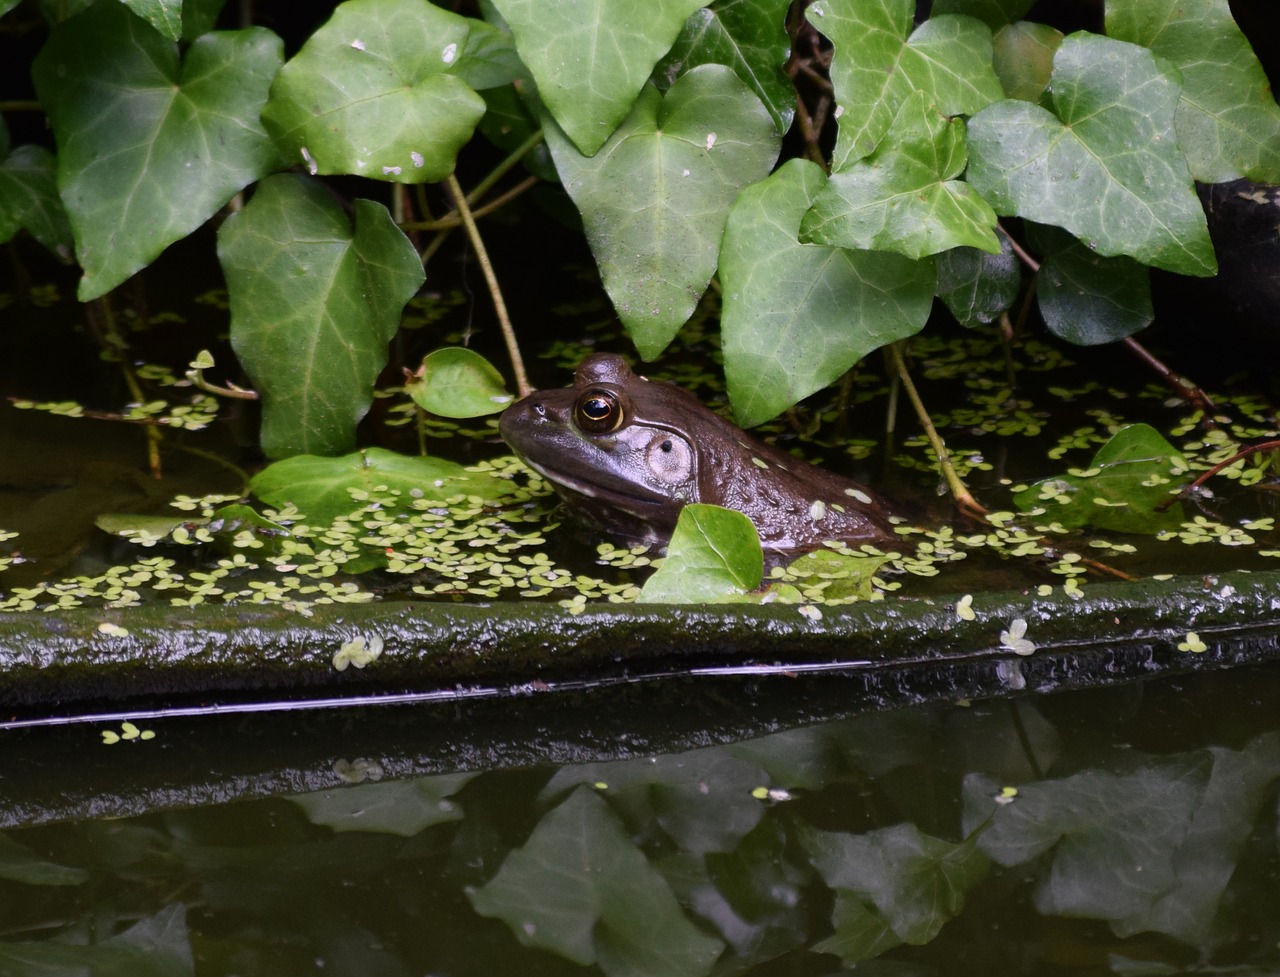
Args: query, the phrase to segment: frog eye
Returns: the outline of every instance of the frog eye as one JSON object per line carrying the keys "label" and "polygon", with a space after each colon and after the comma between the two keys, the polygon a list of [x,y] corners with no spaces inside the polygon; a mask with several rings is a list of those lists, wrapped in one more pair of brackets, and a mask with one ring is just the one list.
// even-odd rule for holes
{"label": "frog eye", "polygon": [[623,412],[616,396],[606,390],[590,390],[578,400],[576,408],[578,425],[585,433],[600,434],[615,430],[622,424]]}

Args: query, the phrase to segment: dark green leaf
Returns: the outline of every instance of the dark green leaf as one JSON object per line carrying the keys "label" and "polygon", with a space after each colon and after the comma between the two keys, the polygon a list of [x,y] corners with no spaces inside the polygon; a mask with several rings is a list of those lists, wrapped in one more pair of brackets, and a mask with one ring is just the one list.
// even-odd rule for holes
{"label": "dark green leaf", "polygon": [[763,576],[763,553],[755,527],[747,516],[742,513],[712,505],[690,504],[681,511],[663,565],[645,582],[639,600],[660,603],[690,603],[713,602],[743,595],[759,587]]}
{"label": "dark green leaf", "polygon": [[1044,94],[1051,76],[1054,56],[1063,39],[1062,33],[1049,26],[1033,22],[1021,21],[1005,26],[998,30],[993,39],[994,67],[1007,97],[1038,103]]}
{"label": "dark green leaf", "polygon": [[587,234],[605,286],[627,330],[645,360],[658,356],[692,313],[716,268],[721,235],[733,200],[742,187],[766,176],[777,157],[780,143],[771,119],[757,98],[725,66],[705,65],[682,75],[663,97],[653,85],[645,89],[632,112],[595,157],[583,157],[553,123],[546,126],[547,138],[565,187],[582,214]]}
{"label": "dark green leaf", "polygon": [[835,49],[830,70],[839,112],[839,132],[832,164],[837,170],[870,154],[887,131],[903,102],[916,91],[924,91],[945,116],[969,115],[1003,95],[992,67],[991,32],[985,25],[969,17],[945,15],[929,19],[908,37],[915,7],[914,0],[867,0],[854,4],[820,1],[807,8],[809,21],[832,41]]}
{"label": "dark green leaf", "polygon": [[258,121],[270,83],[281,63],[281,41],[264,28],[206,34],[192,44],[180,64],[177,47],[116,2],[98,4],[55,28],[33,67],[36,85],[58,139],[58,183],[75,233],[78,258],[86,273],[79,286],[79,298],[87,301],[108,291],[151,262],[165,247],[195,230],[236,192],[279,166],[277,152]]}
{"label": "dark green leaf", "polygon": [[436,182],[452,174],[458,150],[469,141],[484,110],[484,101],[463,77],[468,68],[487,70],[484,59],[472,56],[501,33],[483,22],[459,16],[423,0],[350,0],[339,5],[330,20],[310,37],[299,53],[279,72],[263,115],[264,124],[292,159],[305,164],[312,175],[344,173],[403,183]]}
{"label": "dark green leaf", "polygon": [[510,492],[510,483],[489,475],[469,472],[456,463],[437,458],[404,456],[375,447],[340,458],[297,456],[273,463],[256,474],[249,485],[253,494],[267,504],[279,509],[292,504],[313,523],[326,524],[365,505],[351,493],[368,493],[378,489],[397,493],[407,503],[419,499],[443,501],[460,496],[476,496],[486,499],[498,498]]}
{"label": "dark green leaf", "polygon": [[1171,61],[1181,72],[1182,89],[1175,122],[1176,132],[1196,180],[1207,183],[1226,182],[1243,176],[1262,183],[1280,183],[1280,111],[1263,68],[1233,18],[1228,0],[1110,0],[1106,5],[1106,28],[1109,36],[1150,47],[1156,54]]}
{"label": "dark green leaf", "polygon": [[1219,748],[1155,759],[1124,773],[1089,769],[1062,779],[1021,785],[1010,804],[992,804],[1001,785],[984,775],[972,775],[965,780],[965,825],[970,829],[991,817],[991,827],[980,837],[980,847],[1001,866],[1024,867],[1044,860],[1037,870],[1036,904],[1041,913],[1108,920],[1119,936],[1154,930],[1195,944],[1211,939],[1223,894],[1237,868],[1241,851],[1280,774],[1280,738],[1268,733],[1248,743],[1240,752]]}
{"label": "dark green leaf", "polygon": [[800,225],[801,241],[850,248],[894,251],[916,259],[959,246],[972,246],[997,254],[1001,249],[994,232],[996,216],[989,205],[964,182],[956,179],[965,168],[967,157],[963,120],[940,115],[922,90],[903,101],[892,126],[875,151],[864,159],[850,163],[833,174]]}
{"label": "dark green leaf", "polygon": [[1119,532],[1152,534],[1165,530],[1176,530],[1184,517],[1179,503],[1161,511],[1187,470],[1183,457],[1153,428],[1144,424],[1133,424],[1122,428],[1097,452],[1084,474],[1066,474],[1039,482],[1014,496],[1014,501],[1022,511],[1045,508],[1043,519],[1071,528],[1087,526]]}
{"label": "dark green leaf", "polygon": [[117,935],[93,944],[79,945],[51,941],[24,944],[0,943],[0,973],[19,975],[63,975],[91,973],[95,977],[190,977],[194,972],[194,962],[185,918],[186,906],[179,900]]}
{"label": "dark green leaf", "polygon": [[897,254],[798,244],[800,221],[827,180],[817,164],[792,159],[767,179],[744,190],[733,206],[722,242],[720,271],[723,288],[722,333],[728,391],[737,421],[747,427],[766,421],[810,394],[830,384],[870,352],[890,342],[915,334],[923,327],[931,308],[934,285],[933,260],[913,261]]}
{"label": "dark green leaf", "polygon": [[716,748],[677,755],[655,757],[651,763],[638,764],[628,761],[563,766],[548,782],[539,797],[544,803],[582,784],[606,784],[610,806],[631,826],[657,823],[684,853],[730,852],[759,823],[765,808],[750,793],[763,782],[765,775],[757,764],[727,754]]}
{"label": "dark green leaf", "polygon": [[854,963],[899,941],[919,946],[932,940],[945,923],[959,914],[969,891],[987,874],[989,863],[973,836],[958,844],[922,834],[914,825],[902,824],[860,835],[807,830],[800,836],[815,868],[837,895],[836,933],[821,950],[841,953],[847,963]]}
{"label": "dark green leaf", "polygon": [[493,880],[469,894],[477,913],[502,919],[523,944],[543,948],[582,966],[596,963],[612,977],[700,977],[709,971],[723,948],[719,940],[706,936],[685,917],[667,883],[647,862],[607,804],[590,788],[579,787],[542,819],[523,847],[509,854]]}
{"label": "dark green leaf", "polygon": [[992,254],[972,248],[963,247],[944,252],[937,257],[937,294],[960,323],[968,327],[990,323],[1011,308],[1019,293],[1022,277],[1021,265],[1006,238],[1000,234],[1001,253]]}
{"label": "dark green leaf", "polygon": [[434,351],[424,358],[420,371],[406,385],[406,390],[417,404],[431,413],[450,418],[469,418],[501,412],[514,398],[506,390],[502,376],[496,368],[478,353],[464,347],[451,347]]}
{"label": "dark green leaf", "polygon": [[1044,258],[1036,279],[1039,308],[1047,326],[1053,333],[1077,345],[1096,345],[1117,341],[1144,329],[1154,318],[1150,292],[1150,270],[1127,256],[1101,257],[1061,229],[1030,224],[1028,238],[1031,245]]}
{"label": "dark green leaf", "polygon": [[5,835],[0,834],[0,878],[37,886],[66,886],[83,884],[89,877],[89,873],[81,868],[61,865],[42,858],[29,848],[13,841]]}
{"label": "dark green leaf", "polygon": [[352,831],[380,832],[410,837],[436,824],[460,820],[463,814],[459,805],[448,799],[477,775],[471,772],[428,777],[411,780],[363,784],[288,798],[300,807],[312,823],[326,826],[337,832]]}
{"label": "dark green leaf", "polygon": [[1147,49],[1084,33],[1065,38],[1055,57],[1051,84],[1054,113],[1026,101],[1004,100],[981,111],[970,121],[968,181],[999,211],[1066,228],[1103,255],[1128,254],[1148,264],[1191,275],[1212,275],[1217,267],[1205,219],[1172,128],[1180,87]]}
{"label": "dark green leaf", "polygon": [[655,69],[655,75],[666,89],[682,74],[701,64],[721,64],[729,66],[758,97],[774,119],[779,135],[784,135],[791,125],[795,112],[795,88],[783,68],[790,52],[790,40],[784,28],[790,0],[720,0],[694,12],[686,22],[673,47]]}
{"label": "dark green leaf", "polygon": [[41,146],[25,145],[17,148],[0,163],[0,241],[9,239],[17,230],[25,228],[40,243],[65,259],[71,259],[74,244],[70,224],[56,185],[56,162],[54,156]]}
{"label": "dark green leaf", "polygon": [[933,15],[946,14],[965,14],[979,19],[994,31],[1023,17],[1034,6],[1035,0],[934,0],[932,8]]}
{"label": "dark green leaf", "polygon": [[320,187],[299,176],[280,175],[263,182],[243,211],[231,217],[219,231],[219,254],[230,292],[232,345],[263,399],[262,449],[272,458],[301,453],[339,454],[355,446],[355,426],[372,402],[372,386],[387,359],[387,346],[398,327],[403,306],[423,282],[423,272],[415,249],[379,203],[356,200],[354,231],[338,203]]}
{"label": "dark green leaf", "polygon": [[536,81],[539,95],[563,131],[582,154],[593,157],[631,110],[659,58],[671,48],[688,17],[702,5],[702,0],[648,0],[643,4],[628,0],[559,0],[551,4],[540,0],[495,0],[494,4],[514,34],[518,51]]}

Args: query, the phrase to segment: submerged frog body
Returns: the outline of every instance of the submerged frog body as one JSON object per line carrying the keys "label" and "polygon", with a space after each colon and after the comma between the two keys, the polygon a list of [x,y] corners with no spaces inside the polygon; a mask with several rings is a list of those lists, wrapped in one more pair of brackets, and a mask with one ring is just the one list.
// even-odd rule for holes
{"label": "submerged frog body", "polygon": [[691,393],[671,384],[637,376],[620,356],[596,353],[579,364],[573,387],[535,392],[507,409],[500,421],[501,436],[528,465],[549,480],[571,509],[610,532],[632,539],[653,542],[668,541],[682,507],[689,503],[709,503],[741,511],[753,521],[765,550],[802,551],[820,546],[826,540],[885,543],[893,539],[885,506],[861,486],[762,443],[701,404]]}

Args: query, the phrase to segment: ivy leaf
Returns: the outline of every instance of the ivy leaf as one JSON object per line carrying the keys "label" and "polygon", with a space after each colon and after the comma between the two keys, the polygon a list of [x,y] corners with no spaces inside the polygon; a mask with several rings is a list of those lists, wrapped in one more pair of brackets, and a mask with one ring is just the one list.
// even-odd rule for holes
{"label": "ivy leaf", "polygon": [[640,601],[658,603],[696,603],[721,601],[748,593],[759,587],[763,576],[763,553],[755,527],[745,514],[713,505],[689,504],[681,511],[662,566],[650,577],[641,590]]}
{"label": "ivy leaf", "polygon": [[399,326],[401,310],[425,279],[416,251],[381,204],[357,199],[354,231],[336,200],[302,176],[279,175],[262,182],[247,207],[227,220],[218,233],[218,252],[229,287],[232,347],[263,398],[262,446],[269,458],[298,454],[341,454],[355,447],[355,426],[371,404],[373,384],[387,359],[387,345]]}
{"label": "ivy leaf", "polygon": [[889,129],[903,102],[916,91],[924,91],[946,116],[970,115],[1004,94],[992,67],[991,30],[974,18],[950,15],[931,17],[908,37],[915,8],[914,0],[867,0],[854,4],[818,0],[806,11],[811,24],[831,40],[835,49],[830,70],[839,112],[837,144],[832,158],[836,171],[872,152]]}
{"label": "ivy leaf", "polygon": [[479,354],[467,348],[451,347],[434,351],[424,358],[421,368],[406,385],[406,391],[415,402],[425,410],[443,417],[466,418],[488,415],[502,410],[515,398],[506,391],[502,376],[492,364]]}
{"label": "ivy leaf", "polygon": [[355,500],[353,493],[369,493],[379,490],[396,493],[406,500],[417,499],[443,501],[463,495],[494,499],[510,493],[513,487],[509,481],[486,474],[470,472],[457,463],[437,458],[402,455],[379,448],[370,448],[338,458],[300,455],[272,463],[255,475],[250,483],[250,491],[266,504],[278,509],[293,505],[315,524],[327,524],[361,507],[363,503]]}
{"label": "ivy leaf", "polygon": [[986,876],[991,862],[978,848],[976,834],[957,844],[921,833],[914,825],[904,824],[856,835],[805,829],[799,837],[814,867],[836,896],[833,918],[836,933],[813,947],[816,952],[836,953],[849,965],[899,944],[923,945],[931,941],[946,923],[961,912],[968,892]]}
{"label": "ivy leaf", "polygon": [[82,302],[102,295],[154,260],[164,248],[194,231],[239,190],[277,167],[278,154],[258,121],[269,85],[281,62],[281,40],[265,29],[209,33],[195,40],[180,63],[177,47],[118,3],[100,3],[54,28],[33,69],[37,90],[58,138],[58,184],[75,233],[77,256],[85,272],[78,291]]}
{"label": "ivy leaf", "polygon": [[1211,275],[1217,269],[1205,219],[1172,128],[1180,87],[1145,48],[1080,32],[1064,39],[1055,57],[1051,83],[1053,112],[1025,101],[1001,101],[981,111],[969,122],[969,182],[1000,212],[1064,227],[1103,255],[1128,254],[1147,264],[1190,275]]}
{"label": "ivy leaf", "polygon": [[582,154],[593,157],[631,110],[659,58],[671,48],[689,16],[703,5],[703,0],[648,0],[644,4],[628,0],[558,0],[554,4],[538,0],[494,0],[494,4],[514,35],[519,55],[532,74],[542,100],[560,127]]}
{"label": "ivy leaf", "polygon": [[437,182],[452,174],[459,149],[469,141],[485,108],[484,101],[462,75],[487,66],[472,53],[473,46],[501,33],[481,21],[466,18],[420,0],[350,0],[339,5],[328,22],[314,33],[277,76],[262,119],[283,150],[316,174],[354,174],[401,183]]}
{"label": "ivy leaf", "polygon": [[1052,27],[1034,22],[1020,21],[999,29],[993,39],[994,67],[1007,97],[1038,103],[1044,94],[1051,76],[1054,56],[1063,39],[1063,34]]}
{"label": "ivy leaf", "polygon": [[945,118],[930,104],[928,95],[919,90],[903,103],[891,129],[876,150],[867,158],[851,164],[833,174],[800,225],[801,241],[841,247],[895,251],[916,259],[958,246],[973,246],[996,254],[1001,248],[993,230],[997,215],[965,182],[953,179],[963,171],[967,160],[963,120]]}
{"label": "ivy leaf", "polygon": [[719,0],[694,12],[689,18],[671,50],[655,68],[654,74],[667,89],[682,74],[701,64],[721,64],[729,66],[762,102],[774,120],[779,136],[785,135],[795,115],[795,88],[783,68],[790,54],[790,42],[785,27],[790,0]]}
{"label": "ivy leaf", "polygon": [[898,254],[799,244],[797,237],[801,220],[828,180],[818,165],[799,159],[789,161],[770,177],[741,191],[728,219],[721,248],[720,271],[723,288],[721,328],[728,392],[737,422],[748,427],[768,420],[812,393],[832,383],[873,350],[921,330],[933,305],[934,275],[932,260],[913,261]]}
{"label": "ivy leaf", "polygon": [[721,941],[703,934],[684,914],[669,885],[638,850],[620,819],[592,789],[582,785],[542,818],[523,847],[509,854],[496,875],[483,886],[468,893],[478,914],[503,920],[523,945],[543,948],[582,966],[598,963],[604,974],[663,977],[704,977],[724,949]]}
{"label": "ivy leaf", "polygon": [[0,974],[92,974],[96,977],[170,977],[193,974],[195,970],[190,936],[185,922],[186,906],[176,901],[134,924],[124,931],[95,943],[77,944],[52,941],[25,943],[0,942]]}
{"label": "ivy leaf", "polygon": [[1125,256],[1104,257],[1096,254],[1079,241],[1060,229],[1041,225],[1028,225],[1029,242],[1044,258],[1037,276],[1037,299],[1042,316],[1051,332],[1076,345],[1097,345],[1117,341],[1144,329],[1153,319],[1149,268]]}
{"label": "ivy leaf", "polygon": [[123,3],[139,17],[145,20],[158,32],[171,41],[178,41],[182,35],[182,14],[183,0],[122,0]]}
{"label": "ivy leaf", "polygon": [[90,876],[89,872],[82,868],[64,865],[48,861],[29,848],[12,840],[7,836],[0,833],[0,878],[37,886],[67,886],[84,884]]}
{"label": "ivy leaf", "polygon": [[23,145],[14,150],[0,165],[0,241],[7,241],[19,230],[24,228],[45,247],[67,260],[71,259],[74,243],[70,224],[56,185],[56,160],[48,150],[36,145]]}
{"label": "ivy leaf", "polygon": [[692,313],[716,268],[720,239],[731,206],[740,188],[767,175],[781,146],[768,112],[727,67],[707,64],[682,75],[663,97],[653,85],[646,88],[628,117],[594,158],[583,157],[554,123],[546,126],[547,139],[565,187],[580,211],[605,287],[642,358],[653,359],[665,348]]}
{"label": "ivy leaf", "polygon": [[1177,529],[1184,518],[1180,502],[1162,511],[1158,507],[1168,502],[1177,482],[1187,471],[1186,461],[1155,429],[1145,424],[1134,424],[1121,428],[1095,455],[1087,470],[1043,480],[1012,497],[1020,510],[1045,509],[1044,519],[1072,528],[1086,526],[1118,532],[1148,534]]}
{"label": "ivy leaf", "polygon": [[1001,252],[994,254],[967,247],[956,248],[942,253],[937,258],[937,293],[960,324],[969,328],[990,323],[1012,307],[1018,296],[1022,279],[1021,266],[1006,237],[1000,236]]}
{"label": "ivy leaf", "polygon": [[933,15],[948,14],[965,14],[979,19],[994,31],[1003,26],[1019,20],[1034,6],[1035,0],[934,0],[932,8]]}
{"label": "ivy leaf", "polygon": [[299,807],[311,823],[328,827],[336,832],[377,832],[412,837],[434,825],[463,819],[462,805],[450,800],[477,773],[457,773],[415,778],[411,780],[363,784],[336,790],[326,790],[289,797],[290,801]]}
{"label": "ivy leaf", "polygon": [[1266,73],[1233,18],[1227,0],[1111,0],[1106,5],[1106,27],[1108,36],[1146,46],[1173,63],[1181,71],[1182,91],[1174,123],[1195,180],[1206,183],[1226,182],[1243,176],[1262,183],[1280,183],[1280,113]]}

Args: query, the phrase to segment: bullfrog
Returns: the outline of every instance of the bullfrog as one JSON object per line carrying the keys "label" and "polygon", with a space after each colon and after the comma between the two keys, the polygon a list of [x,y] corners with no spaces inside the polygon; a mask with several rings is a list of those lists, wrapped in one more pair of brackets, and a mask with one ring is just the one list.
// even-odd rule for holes
{"label": "bullfrog", "polygon": [[572,511],[612,533],[634,541],[666,543],[684,504],[711,503],[743,512],[751,519],[766,550],[780,553],[812,550],[827,540],[888,544],[893,538],[887,506],[864,487],[761,442],[711,410],[683,387],[637,375],[621,356],[598,352],[580,362],[572,387],[535,392],[509,407],[500,420],[501,437],[528,466],[546,478]]}

